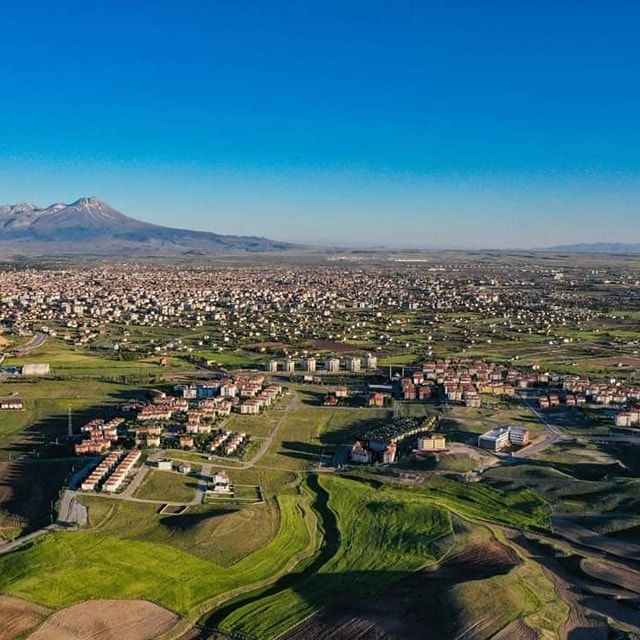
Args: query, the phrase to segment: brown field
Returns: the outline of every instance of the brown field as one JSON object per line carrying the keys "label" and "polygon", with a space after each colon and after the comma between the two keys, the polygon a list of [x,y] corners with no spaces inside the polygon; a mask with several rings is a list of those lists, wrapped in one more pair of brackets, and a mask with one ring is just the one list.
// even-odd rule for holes
{"label": "brown field", "polygon": [[580,566],[581,570],[590,577],[612,584],[622,589],[638,594],[640,594],[640,575],[637,571],[629,569],[610,563],[600,562],[593,559],[586,558],[581,561]]}
{"label": "brown field", "polygon": [[517,620],[510,624],[494,636],[491,640],[537,640],[541,637],[539,632],[531,628],[522,620]]}
{"label": "brown field", "polygon": [[51,612],[48,608],[17,598],[4,595],[0,597],[0,640],[16,640],[24,635],[28,631],[39,625]]}
{"label": "brown field", "polygon": [[28,637],[32,640],[152,640],[167,632],[174,627],[178,619],[176,615],[150,602],[138,600],[127,601],[119,600],[95,600],[72,606],[54,613],[36,632]]}
{"label": "brown field", "polygon": [[319,340],[311,343],[311,347],[315,350],[324,350],[336,353],[358,353],[363,351],[363,349],[349,344],[327,340]]}
{"label": "brown field", "polygon": [[[445,616],[431,615],[434,611],[424,604],[431,601],[429,594],[446,592],[454,585],[473,580],[479,580],[508,573],[520,562],[517,555],[512,549],[493,541],[472,544],[449,557],[438,566],[417,572],[394,585],[381,596],[370,600],[360,599],[344,600],[339,607],[324,611],[306,621],[285,636],[286,640],[395,640],[412,640],[416,638],[447,638],[456,636],[452,629],[443,627]],[[525,634],[509,636],[509,640],[535,640],[536,635]],[[521,626],[513,629],[524,631]]]}
{"label": "brown field", "polygon": [[9,345],[9,340],[6,338],[1,334],[0,335],[0,347],[4,347],[8,345]]}
{"label": "brown field", "polygon": [[[513,542],[526,557],[534,559],[542,565],[548,578],[552,581],[558,596],[569,608],[569,615],[559,630],[560,637],[569,640],[607,640],[609,636],[609,626],[605,617],[594,611],[594,607],[587,605],[586,598],[582,597],[579,590],[582,583],[576,587],[575,577],[568,573],[551,553],[547,555],[545,547],[539,545],[534,538],[530,538],[523,534],[505,530],[509,539]],[[606,599],[593,598],[594,601],[606,602]]]}

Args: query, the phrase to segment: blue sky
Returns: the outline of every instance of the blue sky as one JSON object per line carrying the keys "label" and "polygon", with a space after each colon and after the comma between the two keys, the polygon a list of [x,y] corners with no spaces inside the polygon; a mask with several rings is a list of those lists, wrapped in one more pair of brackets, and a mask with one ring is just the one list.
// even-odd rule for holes
{"label": "blue sky", "polygon": [[629,1],[466,1],[310,2],[183,0],[72,2],[26,2],[0,6],[0,202],[30,201],[43,204],[95,194],[129,215],[162,224],[307,242],[397,246],[522,247],[599,240],[640,242],[640,96],[640,3]]}

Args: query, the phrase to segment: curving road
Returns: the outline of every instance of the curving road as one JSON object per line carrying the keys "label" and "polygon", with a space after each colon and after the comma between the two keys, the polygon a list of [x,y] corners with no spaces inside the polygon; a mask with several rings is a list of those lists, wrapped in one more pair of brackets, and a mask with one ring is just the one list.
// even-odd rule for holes
{"label": "curving road", "polygon": [[14,352],[16,356],[23,356],[36,349],[42,346],[46,343],[47,339],[47,335],[41,332],[34,332],[33,336],[28,343],[20,347],[15,348]]}

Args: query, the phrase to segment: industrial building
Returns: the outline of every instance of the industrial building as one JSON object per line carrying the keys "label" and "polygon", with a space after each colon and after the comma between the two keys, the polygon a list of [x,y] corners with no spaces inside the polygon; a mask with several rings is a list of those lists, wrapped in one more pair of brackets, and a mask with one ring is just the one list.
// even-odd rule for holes
{"label": "industrial building", "polygon": [[22,376],[44,376],[49,375],[50,371],[50,365],[47,363],[43,363],[39,364],[26,364],[22,366],[21,372]]}

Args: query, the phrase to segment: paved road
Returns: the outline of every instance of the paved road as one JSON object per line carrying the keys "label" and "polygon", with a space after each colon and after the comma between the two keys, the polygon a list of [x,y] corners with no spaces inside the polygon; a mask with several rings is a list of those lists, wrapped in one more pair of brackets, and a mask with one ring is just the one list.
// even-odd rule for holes
{"label": "paved road", "polygon": [[15,540],[4,545],[0,546],[0,556],[16,550],[44,535],[52,531],[60,530],[60,525],[53,524],[16,539]]}
{"label": "paved road", "polygon": [[128,485],[121,495],[128,498],[133,496],[133,495],[138,488],[140,486],[150,470],[150,466],[143,464],[139,469],[134,478],[130,481]]}
{"label": "paved road", "polygon": [[548,417],[544,413],[540,411],[536,404],[537,400],[537,396],[525,392],[517,395],[530,411],[543,425],[550,436],[554,439],[571,439],[574,437],[569,434],[560,426],[551,422]]}
{"label": "paved road", "polygon": [[47,339],[47,335],[43,333],[39,332],[35,332],[33,336],[30,341],[26,344],[13,350],[17,356],[23,356],[36,349],[42,346],[46,343]]}
{"label": "paved road", "polygon": [[63,494],[58,512],[58,518],[57,523],[67,525],[85,526],[88,522],[88,509],[76,499],[76,491],[65,490]]}
{"label": "paved road", "polygon": [[199,476],[197,490],[197,495],[195,499],[195,504],[200,504],[204,503],[206,495],[207,488],[211,477],[211,469],[212,465],[207,465],[202,466]]}

